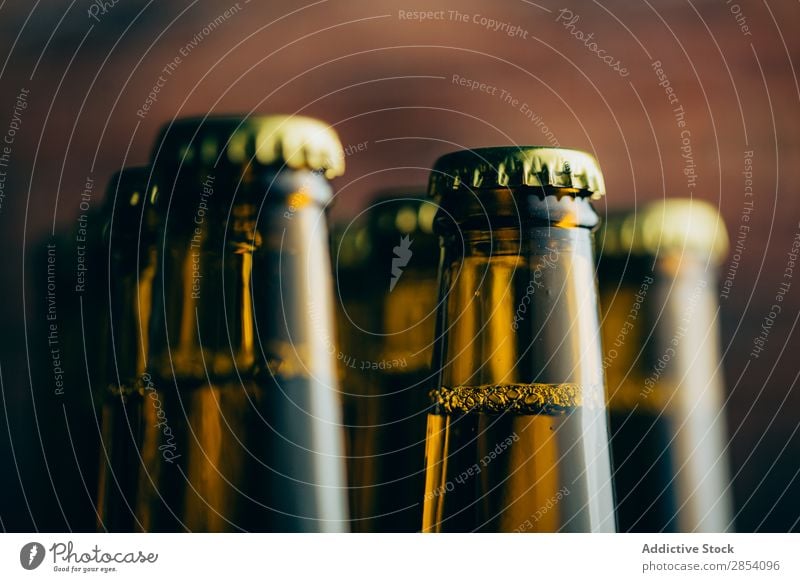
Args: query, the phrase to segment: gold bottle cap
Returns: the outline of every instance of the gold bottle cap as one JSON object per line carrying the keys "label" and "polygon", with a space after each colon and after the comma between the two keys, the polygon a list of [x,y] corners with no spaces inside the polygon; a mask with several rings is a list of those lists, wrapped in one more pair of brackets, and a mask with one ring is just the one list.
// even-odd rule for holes
{"label": "gold bottle cap", "polygon": [[641,209],[609,215],[597,237],[598,244],[602,246],[602,255],[607,256],[647,255],[652,256],[692,254],[707,258],[718,263],[726,257],[729,247],[729,240],[725,225],[716,208],[712,205],[699,199],[675,198],[646,203]]}
{"label": "gold bottle cap", "polygon": [[344,150],[335,130],[322,121],[307,117],[291,115],[272,115],[268,116],[240,117],[232,116],[186,118],[175,120],[163,129],[153,154],[154,164],[170,171],[185,165],[213,168],[221,165],[244,169],[249,166],[284,166],[296,170],[309,170],[323,173],[328,179],[344,174]]}
{"label": "gold bottle cap", "polygon": [[605,194],[604,180],[596,159],[586,152],[571,149],[537,146],[521,146],[517,147],[498,147],[463,150],[444,155],[435,163],[430,180],[430,193],[435,195],[460,188],[481,189],[511,188],[525,186],[554,188],[570,190],[576,196],[598,199]]}
{"label": "gold bottle cap", "polygon": [[[433,233],[433,224],[438,206],[428,198],[427,194],[421,187],[382,189],[370,202],[369,206],[352,222],[335,224],[333,228],[333,245],[334,259],[338,258],[338,265],[345,268],[366,267],[370,258],[380,261],[392,256],[392,247],[398,244],[401,237],[408,236],[415,241],[413,249],[423,251],[420,256],[433,260],[438,267],[438,239]],[[379,256],[375,258],[376,250]]]}
{"label": "gold bottle cap", "polygon": [[436,204],[428,198],[427,192],[420,188],[408,187],[410,188],[395,188],[382,190],[372,199],[364,214],[370,225],[371,237],[386,235],[392,237],[396,235],[403,235],[420,233],[433,236],[433,223],[437,208]]}

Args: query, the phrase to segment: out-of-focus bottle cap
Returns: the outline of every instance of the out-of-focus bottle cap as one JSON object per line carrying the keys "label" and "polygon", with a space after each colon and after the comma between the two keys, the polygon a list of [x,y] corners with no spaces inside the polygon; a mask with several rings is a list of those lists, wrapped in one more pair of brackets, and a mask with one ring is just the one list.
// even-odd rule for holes
{"label": "out-of-focus bottle cap", "polygon": [[329,179],[344,174],[344,152],[337,133],[326,123],[309,117],[290,115],[273,115],[269,116],[240,117],[234,116],[184,118],[173,121],[163,128],[153,153],[153,162],[159,170],[174,171],[183,166],[213,168],[228,167],[244,170],[256,166],[286,168],[319,172]]}
{"label": "out-of-focus bottle cap", "polygon": [[136,237],[142,232],[156,229],[153,203],[157,194],[157,187],[152,179],[150,167],[141,166],[123,168],[114,174],[108,184],[104,204],[104,214],[112,224],[111,228],[115,231],[110,234],[114,237]]}
{"label": "out-of-focus bottle cap", "polygon": [[416,188],[395,188],[381,191],[373,198],[364,213],[373,237],[384,235],[390,236],[413,234],[433,235],[433,224],[437,206],[428,199],[427,195],[423,190]]}
{"label": "out-of-focus bottle cap", "polygon": [[[392,247],[399,244],[400,238],[406,236],[413,240],[415,252],[419,251],[419,258],[415,264],[432,262],[438,266],[438,239],[433,233],[433,224],[438,206],[427,198],[427,194],[421,188],[414,187],[381,190],[370,202],[369,206],[363,210],[359,217],[349,224],[342,223],[334,226],[334,257],[338,257],[338,264],[346,268],[361,265],[366,267],[370,258],[380,261],[392,255]],[[374,256],[377,250],[379,256]]]}
{"label": "out-of-focus bottle cap", "polygon": [[429,191],[432,196],[442,195],[449,190],[456,190],[460,188],[481,189],[514,188],[525,186],[568,190],[571,195],[598,199],[605,194],[604,180],[597,160],[586,152],[571,149],[537,146],[515,146],[483,148],[457,151],[440,157],[435,164],[431,175]]}
{"label": "out-of-focus bottle cap", "polygon": [[110,209],[115,206],[119,210],[123,208],[141,208],[151,196],[148,192],[157,187],[151,181],[151,171],[149,166],[131,166],[119,170],[113,174],[107,186],[106,191],[105,206]]}
{"label": "out-of-focus bottle cap", "polygon": [[692,254],[720,263],[728,253],[729,241],[725,225],[716,208],[712,205],[699,199],[673,198],[648,203],[634,211],[614,213],[609,215],[597,237],[603,256],[615,256],[640,255],[655,256]]}

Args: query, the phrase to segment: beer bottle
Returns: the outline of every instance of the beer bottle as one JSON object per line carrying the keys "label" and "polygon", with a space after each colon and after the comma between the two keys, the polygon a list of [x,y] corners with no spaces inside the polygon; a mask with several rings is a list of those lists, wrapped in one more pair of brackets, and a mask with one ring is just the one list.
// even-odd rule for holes
{"label": "beer bottle", "polygon": [[440,206],[434,225],[442,240],[441,284],[433,368],[440,371],[428,417],[423,532],[481,531],[494,532],[607,532],[615,530],[594,265],[592,230],[599,222],[589,200],[604,195],[603,179],[595,158],[581,151],[544,147],[498,147],[454,152],[437,160],[430,177],[430,191]]}
{"label": "beer bottle", "polygon": [[723,381],[720,359],[716,270],[727,252],[728,244],[726,229],[715,209],[704,201],[685,199],[670,199],[648,204],[634,212],[621,212],[611,215],[598,240],[602,247],[599,271],[605,352],[603,364],[607,374],[614,472],[620,530],[640,532],[724,532],[733,528],[723,404]]}
{"label": "beer bottle", "polygon": [[147,479],[153,484],[139,492],[137,516],[145,530],[236,531],[343,531],[348,519],[341,406],[334,359],[327,348],[333,336],[333,306],[329,243],[324,208],[332,196],[328,179],[344,172],[344,155],[336,132],[317,120],[295,116],[223,117],[178,120],[166,126],[151,158],[159,191],[155,207],[161,220],[148,371],[143,380],[150,412],[142,447]]}
{"label": "beer bottle", "polygon": [[354,531],[365,532],[419,532],[422,513],[420,501],[424,486],[424,451],[427,399],[437,297],[438,241],[432,230],[436,207],[423,192],[414,194],[413,189],[385,191],[374,199],[356,220],[341,229],[333,253],[339,298],[337,314],[340,345],[337,354],[344,379],[346,420],[349,434],[348,466]]}
{"label": "beer bottle", "polygon": [[127,532],[141,530],[141,525],[135,519],[136,495],[140,478],[143,417],[148,416],[153,421],[152,407],[147,408],[142,379],[146,369],[153,287],[156,265],[156,233],[157,223],[153,206],[157,190],[151,183],[150,169],[146,167],[132,167],[121,170],[112,178],[107,192],[108,222],[105,233],[109,270],[107,287],[110,305],[109,340],[110,345],[105,388],[107,392],[103,406],[102,442],[97,505],[100,531]]}

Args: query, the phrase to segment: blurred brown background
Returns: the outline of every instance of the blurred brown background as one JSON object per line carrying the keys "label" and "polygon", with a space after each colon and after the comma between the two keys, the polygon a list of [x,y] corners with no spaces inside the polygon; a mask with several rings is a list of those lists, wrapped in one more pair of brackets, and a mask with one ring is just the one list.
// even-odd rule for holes
{"label": "blurred brown background", "polygon": [[[552,143],[594,151],[604,169],[609,195],[597,204],[599,212],[669,196],[696,196],[719,206],[735,244],[746,199],[753,201],[752,217],[729,298],[722,302],[723,347],[730,394],[728,408],[739,530],[782,531],[799,529],[800,459],[797,320],[800,315],[800,270],[759,358],[748,356],[782,279],[792,241],[800,228],[800,90],[795,66],[800,60],[800,5],[797,1],[526,1],[396,2],[371,0],[285,1],[105,2],[53,0],[45,3],[0,2],[0,140],[15,123],[0,204],[0,325],[3,416],[0,420],[0,480],[4,492],[0,513],[4,529],[41,527],[46,520],[30,521],[39,501],[21,489],[55,495],[37,461],[36,420],[32,398],[52,398],[52,388],[31,382],[30,356],[46,346],[31,344],[25,329],[41,318],[45,305],[31,305],[30,273],[41,275],[46,264],[31,261],[27,248],[74,224],[87,177],[94,179],[93,206],[100,205],[106,181],[121,166],[146,163],[159,126],[176,116],[234,112],[292,112],[317,116],[334,124],[349,150],[347,175],[337,181],[336,220],[354,215],[377,189],[391,185],[423,185],[434,158],[451,149],[484,145]],[[681,134],[672,108],[683,106],[697,177],[696,188],[687,188]],[[744,151],[752,151],[754,197],[745,199]],[[672,105],[653,68],[658,60],[679,102]],[[621,75],[592,52],[593,47],[620,61],[629,74]],[[417,21],[408,14],[414,10],[439,11],[436,20]],[[486,83],[485,91],[463,87],[460,78]],[[147,112],[143,109],[154,86],[159,89]],[[17,95],[25,92],[26,109],[17,106]],[[594,38],[580,41],[577,31]]]}

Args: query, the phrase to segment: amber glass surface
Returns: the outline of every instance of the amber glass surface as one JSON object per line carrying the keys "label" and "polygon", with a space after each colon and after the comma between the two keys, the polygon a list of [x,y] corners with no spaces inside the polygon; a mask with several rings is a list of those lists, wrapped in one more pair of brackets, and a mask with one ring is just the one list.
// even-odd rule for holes
{"label": "amber glass surface", "polygon": [[156,268],[156,225],[152,203],[156,188],[151,185],[149,168],[127,168],[112,179],[108,194],[109,220],[105,229],[106,258],[109,266],[108,279],[104,283],[109,299],[108,352],[102,391],[102,440],[97,508],[99,531],[122,532],[136,531],[142,527],[136,521],[134,512],[141,462],[140,452],[145,401],[140,379],[145,372],[149,323],[152,310],[153,284]]}
{"label": "amber glass surface", "polygon": [[444,245],[437,338],[433,368],[442,370],[432,393],[435,402],[428,417],[423,532],[474,531],[501,532],[614,531],[615,523],[610,468],[591,228],[597,224],[597,217],[586,199],[536,188],[479,192],[482,201],[517,201],[517,216],[457,214],[464,206],[452,201],[436,220]]}
{"label": "amber glass surface", "polygon": [[348,428],[348,469],[353,530],[360,532],[419,532],[422,513],[420,499],[424,490],[424,454],[428,400],[427,394],[432,374],[430,366],[434,335],[438,282],[439,244],[432,230],[436,206],[423,195],[398,191],[380,195],[365,209],[359,219],[340,228],[333,250],[338,296],[337,320],[340,340],[336,350],[346,399],[346,424]]}
{"label": "amber glass surface", "polygon": [[724,394],[720,362],[716,266],[690,252],[673,254],[621,256],[615,253],[602,258],[599,269],[606,367],[619,524],[621,531],[644,532],[721,532],[733,529],[732,505],[726,445],[727,437],[723,404]]}
{"label": "amber glass surface", "polygon": [[[348,521],[340,402],[334,360],[328,349],[333,332],[332,289],[327,229],[321,200],[330,195],[330,185],[317,172],[305,171],[265,171],[245,177],[234,197],[227,176],[199,179],[196,191],[176,189],[161,232],[163,249],[156,278],[146,393],[140,484],[135,515],[145,531],[345,531]],[[202,191],[209,206],[208,213],[198,214],[198,196]]]}

